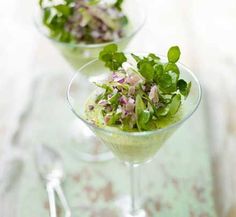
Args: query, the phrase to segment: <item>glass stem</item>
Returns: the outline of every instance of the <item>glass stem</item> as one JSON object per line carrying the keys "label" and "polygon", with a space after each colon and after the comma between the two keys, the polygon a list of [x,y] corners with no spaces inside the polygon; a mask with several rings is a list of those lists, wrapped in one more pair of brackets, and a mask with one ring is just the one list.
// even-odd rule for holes
{"label": "glass stem", "polygon": [[132,216],[134,216],[139,212],[140,208],[140,170],[139,166],[135,165],[131,163],[129,165],[130,175],[130,179],[131,197],[131,209],[130,211]]}

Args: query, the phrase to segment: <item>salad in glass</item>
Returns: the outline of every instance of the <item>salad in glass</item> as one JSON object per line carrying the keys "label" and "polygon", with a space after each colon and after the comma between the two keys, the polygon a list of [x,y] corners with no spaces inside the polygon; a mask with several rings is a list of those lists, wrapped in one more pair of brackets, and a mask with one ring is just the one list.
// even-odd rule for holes
{"label": "salad in glass", "polygon": [[[52,0],[39,0],[40,12],[39,18],[36,23],[40,31],[54,43],[66,59],[74,68],[78,68],[90,60],[96,57],[103,47],[110,43],[117,43],[123,49],[124,49],[132,37],[137,33],[144,23],[145,19],[145,12],[144,8],[141,8],[139,0],[64,0],[60,1]],[[133,7],[134,3],[136,7]]]}

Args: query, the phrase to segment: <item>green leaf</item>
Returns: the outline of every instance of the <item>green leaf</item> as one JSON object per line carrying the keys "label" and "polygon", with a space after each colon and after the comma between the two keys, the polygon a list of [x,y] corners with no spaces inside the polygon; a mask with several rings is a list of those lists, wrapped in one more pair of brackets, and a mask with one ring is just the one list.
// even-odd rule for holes
{"label": "green leaf", "polygon": [[109,121],[108,120],[108,125],[113,125],[120,119],[121,115],[121,113],[116,113],[114,114],[115,113],[111,114],[111,117]]}
{"label": "green leaf", "polygon": [[60,36],[59,40],[66,42],[69,42],[71,40],[71,36],[70,33],[65,31],[61,31],[60,35],[59,38]]}
{"label": "green leaf", "polygon": [[112,54],[109,53],[105,53],[100,55],[100,60],[101,60],[105,62],[112,61]]}
{"label": "green leaf", "polygon": [[144,103],[140,94],[137,94],[135,104],[135,110],[137,117],[144,109],[145,111],[145,107],[146,108]]}
{"label": "green leaf", "polygon": [[150,115],[153,116],[154,112],[154,110],[155,106],[150,102],[148,102],[148,110],[150,111]]}
{"label": "green leaf", "polygon": [[164,69],[163,70],[163,65],[161,64],[158,64],[154,65],[154,80],[157,84],[158,83],[158,79],[160,78],[163,73]]}
{"label": "green leaf", "polygon": [[43,4],[43,0],[39,0],[39,5],[41,8]]}
{"label": "green leaf", "polygon": [[188,83],[182,79],[181,79],[177,82],[177,86],[181,94],[186,97],[188,96],[191,86],[191,82]]}
{"label": "green leaf", "polygon": [[137,126],[140,131],[142,130],[142,126],[140,125],[139,118],[140,117],[142,113],[146,108],[141,96],[139,95],[141,94],[137,94],[135,104],[135,112],[137,119]]}
{"label": "green leaf", "polygon": [[185,95],[185,98],[189,95],[192,84],[190,81],[187,86],[186,91],[184,97]]}
{"label": "green leaf", "polygon": [[180,51],[179,47],[178,46],[175,46],[171,47],[168,51],[167,55],[168,57],[168,61],[172,63],[175,63],[179,60],[181,52]]}
{"label": "green leaf", "polygon": [[[167,88],[168,87],[163,87],[162,91],[166,93],[171,93],[177,90],[177,84],[179,77],[179,73],[180,75],[179,69],[177,65],[173,63],[169,63],[164,65],[164,73],[162,74],[167,74],[171,77],[172,81],[171,82],[172,84]],[[162,82],[161,80],[160,82]]]}
{"label": "green leaf", "polygon": [[121,9],[122,11],[121,6],[123,2],[123,0],[116,0],[115,4],[114,5],[117,9],[121,11]]}
{"label": "green leaf", "polygon": [[154,70],[153,66],[149,63],[150,62],[144,61],[143,60],[139,62],[139,70],[142,76],[147,79],[147,80],[152,81],[154,76]]}
{"label": "green leaf", "polygon": [[154,53],[150,53],[148,56],[148,58],[156,62],[159,62],[160,61],[160,57],[156,56]]}
{"label": "green leaf", "polygon": [[165,105],[170,103],[172,98],[172,94],[171,93],[169,94],[165,94],[167,93],[161,94],[159,92],[159,101],[163,104]]}
{"label": "green leaf", "polygon": [[112,87],[108,85],[103,83],[104,84],[101,84],[94,82],[95,85],[106,90],[106,91],[111,92],[113,91]]}
{"label": "green leaf", "polygon": [[103,93],[100,94],[96,97],[95,102],[97,103],[101,100],[103,99],[105,94]]}
{"label": "green leaf", "polygon": [[170,104],[168,105],[169,109],[169,113],[172,115],[176,114],[181,104],[181,95],[179,94],[177,94],[173,96]]}
{"label": "green leaf", "polygon": [[49,19],[51,15],[51,9],[49,8],[44,8],[43,13],[43,22],[47,27],[50,23],[50,20]]}
{"label": "green leaf", "polygon": [[118,101],[121,95],[119,94],[121,93],[117,93],[113,95],[109,100],[109,101],[111,104],[112,105],[117,105],[118,103]]}
{"label": "green leaf", "polygon": [[146,125],[147,124],[151,117],[151,111],[147,110],[145,104],[142,99],[142,97],[138,94],[136,97],[135,112],[137,119],[137,126],[139,130],[139,131],[147,129],[146,128],[145,124]]}
{"label": "green leaf", "polygon": [[154,130],[158,128],[158,124],[156,120],[151,120],[151,118],[147,124],[145,124],[145,130],[150,130],[148,131],[153,130]]}
{"label": "green leaf", "polygon": [[129,21],[127,16],[123,16],[119,19],[122,26],[123,26],[127,25]]}
{"label": "green leaf", "polygon": [[164,71],[166,72],[170,71],[175,72],[178,76],[179,77],[180,72],[178,66],[174,63],[168,63],[164,65]]}
{"label": "green leaf", "polygon": [[73,0],[63,0],[65,1],[67,5],[75,1]]}
{"label": "green leaf", "polygon": [[187,87],[187,82],[182,79],[180,79],[177,84],[179,90],[181,94],[184,93]]}
{"label": "green leaf", "polygon": [[65,16],[66,16],[66,17],[70,15],[72,11],[70,7],[66,5],[60,4],[53,7],[57,10],[57,11],[61,13]]}
{"label": "green leaf", "polygon": [[132,53],[131,54],[131,55],[137,63],[142,60],[141,59],[139,56],[138,56]]}
{"label": "green leaf", "polygon": [[155,114],[157,117],[163,117],[167,115],[169,111],[170,110],[168,106],[164,106],[166,107],[162,107],[158,108]]}
{"label": "green leaf", "polygon": [[161,91],[166,92],[168,92],[168,88],[171,87],[172,83],[172,79],[171,75],[170,75],[166,73],[162,75],[158,81],[159,86]]}
{"label": "green leaf", "polygon": [[139,125],[140,125],[142,129],[145,129],[145,124],[147,124],[150,119],[151,116],[150,111],[146,110],[143,110],[140,114],[138,118]]}
{"label": "green leaf", "polygon": [[96,5],[101,1],[99,0],[89,0],[88,3],[88,4],[92,6],[92,5]]}
{"label": "green leaf", "polygon": [[119,69],[119,67],[121,67],[123,62],[127,61],[127,59],[123,52],[117,52],[118,48],[116,44],[110,44],[106,46],[105,46],[103,50],[99,53],[99,59],[106,63],[104,65],[114,71]]}
{"label": "green leaf", "polygon": [[84,9],[85,10],[80,10],[80,12],[82,19],[80,21],[80,25],[81,27],[85,27],[86,29],[86,27],[92,19],[92,17],[90,13],[88,12],[89,11],[83,8],[80,9]]}
{"label": "green leaf", "polygon": [[115,44],[110,44],[106,46],[105,46],[103,50],[104,51],[108,53],[112,53],[117,52],[118,48],[119,47]]}
{"label": "green leaf", "polygon": [[163,73],[163,74],[158,81],[159,87],[162,92],[166,94],[173,94],[177,89],[177,80],[178,82],[177,75],[175,73],[171,72],[165,72],[167,73]]}
{"label": "green leaf", "polygon": [[120,65],[127,60],[127,59],[124,54],[125,53],[118,52],[116,53],[114,53],[113,57],[116,62],[120,63]]}

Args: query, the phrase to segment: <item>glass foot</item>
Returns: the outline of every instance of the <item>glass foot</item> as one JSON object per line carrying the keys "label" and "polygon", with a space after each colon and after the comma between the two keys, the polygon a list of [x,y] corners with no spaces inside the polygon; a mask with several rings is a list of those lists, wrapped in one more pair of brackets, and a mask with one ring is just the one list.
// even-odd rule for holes
{"label": "glass foot", "polygon": [[116,200],[116,206],[120,209],[122,214],[120,215],[123,217],[148,217],[146,212],[144,211],[146,210],[140,209],[132,213],[131,210],[131,198],[128,196],[123,196]]}
{"label": "glass foot", "polygon": [[107,148],[93,133],[83,122],[76,120],[71,124],[69,131],[72,143],[71,145],[73,149],[72,151],[78,156],[78,158],[84,161],[91,162],[101,162],[110,160],[114,158],[113,154],[107,149]]}
{"label": "glass foot", "polygon": [[147,216],[144,210],[140,210],[135,213],[133,214],[128,214],[123,217],[147,217]]}

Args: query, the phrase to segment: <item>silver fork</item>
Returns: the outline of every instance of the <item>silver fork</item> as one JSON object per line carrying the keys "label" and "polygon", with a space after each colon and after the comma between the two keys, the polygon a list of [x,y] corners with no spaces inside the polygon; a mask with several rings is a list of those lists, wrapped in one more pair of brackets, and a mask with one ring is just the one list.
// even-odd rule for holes
{"label": "silver fork", "polygon": [[63,168],[61,156],[55,151],[52,149],[44,145],[40,145],[36,147],[35,157],[36,159],[36,163],[38,170],[38,171],[42,179],[44,180],[48,194],[50,210],[50,215],[51,217],[55,217],[57,216],[55,200],[55,192],[56,192],[58,196],[65,211],[65,217],[70,217],[71,215],[71,211],[63,191],[61,187],[61,184],[65,177],[64,171]]}

